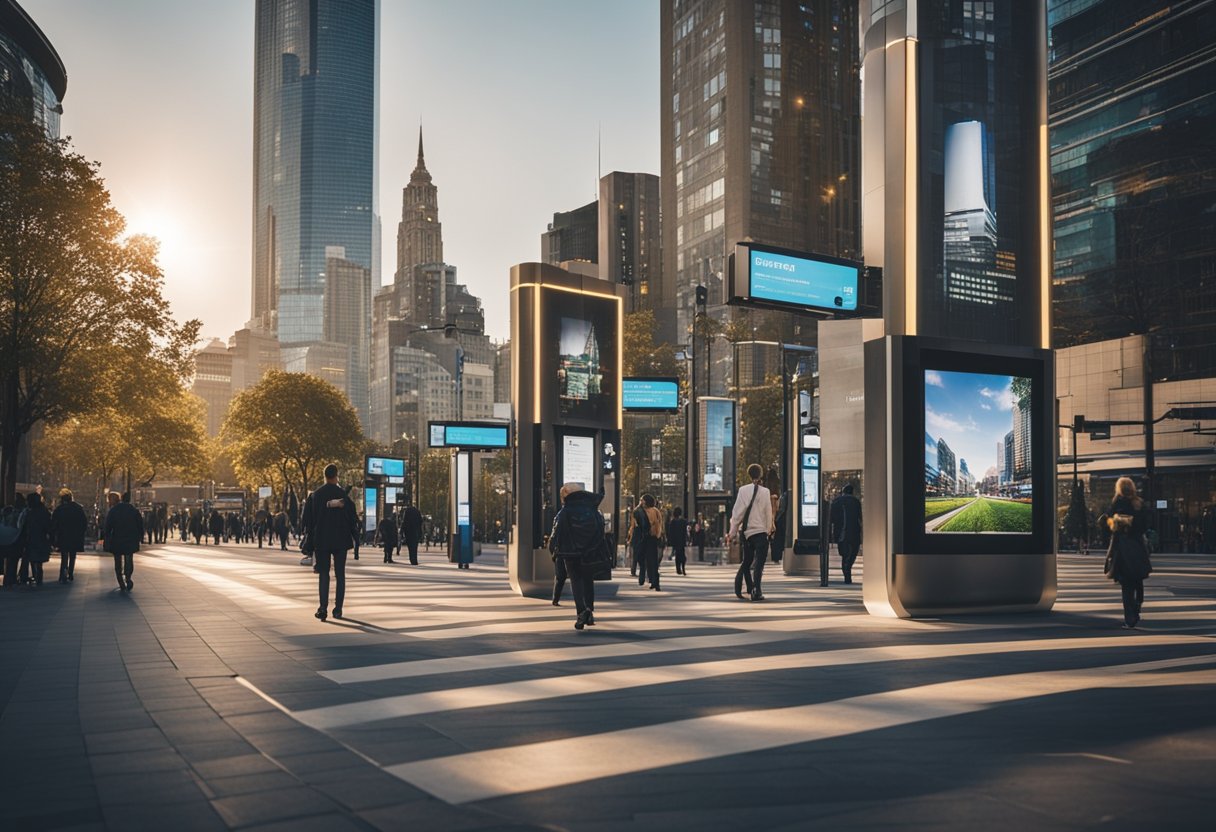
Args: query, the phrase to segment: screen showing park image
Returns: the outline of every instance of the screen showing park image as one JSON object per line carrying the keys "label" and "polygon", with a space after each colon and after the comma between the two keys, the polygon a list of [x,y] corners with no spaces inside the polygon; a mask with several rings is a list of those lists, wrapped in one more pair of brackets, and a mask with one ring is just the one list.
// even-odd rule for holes
{"label": "screen showing park image", "polygon": [[931,370],[925,370],[925,434],[924,439],[925,533],[979,533],[1030,534],[1032,530],[1032,423],[1030,379],[1014,376]]}

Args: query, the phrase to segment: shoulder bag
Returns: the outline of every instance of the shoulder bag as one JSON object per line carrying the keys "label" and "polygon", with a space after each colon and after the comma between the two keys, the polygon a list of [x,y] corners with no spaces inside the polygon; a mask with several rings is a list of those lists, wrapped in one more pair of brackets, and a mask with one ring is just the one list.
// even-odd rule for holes
{"label": "shoulder bag", "polygon": [[753,496],[749,502],[742,519],[737,534],[734,535],[729,545],[729,557],[731,562],[741,562],[742,556],[742,541],[746,534],[747,525],[749,521],[751,511],[758,493],[758,484],[753,484]]}

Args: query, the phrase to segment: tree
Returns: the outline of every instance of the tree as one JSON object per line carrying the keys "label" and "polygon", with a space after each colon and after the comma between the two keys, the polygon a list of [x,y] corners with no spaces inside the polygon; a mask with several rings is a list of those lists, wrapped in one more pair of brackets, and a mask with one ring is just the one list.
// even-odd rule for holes
{"label": "tree", "polygon": [[783,387],[779,376],[769,375],[762,386],[748,389],[740,401],[740,422],[737,434],[739,464],[736,472],[737,486],[749,482],[746,471],[750,463],[758,463],[766,469],[781,459],[782,439]]}
{"label": "tree", "polygon": [[185,379],[192,366],[192,350],[199,328],[198,321],[177,325],[162,294],[163,276],[156,262],[157,242],[146,237],[123,238],[124,219],[112,206],[97,165],[70,151],[68,141],[52,141],[26,118],[0,112],[0,501],[11,501],[15,489],[19,448],[30,430],[40,422],[58,423],[101,409],[139,409],[156,388],[147,380]]}
{"label": "tree", "polygon": [[357,414],[343,393],[327,381],[312,375],[271,370],[256,385],[241,392],[232,401],[221,431],[221,437],[230,450],[236,472],[243,482],[251,482],[271,471],[278,471],[282,480],[303,496],[319,483],[323,466],[334,461],[341,467],[353,465],[363,449],[363,438]]}

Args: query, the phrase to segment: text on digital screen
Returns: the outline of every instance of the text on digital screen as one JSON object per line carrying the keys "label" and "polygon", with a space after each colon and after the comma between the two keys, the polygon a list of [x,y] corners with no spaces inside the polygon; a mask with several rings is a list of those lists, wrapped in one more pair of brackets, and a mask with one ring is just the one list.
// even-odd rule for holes
{"label": "text on digital screen", "polygon": [[679,390],[678,381],[674,379],[654,379],[624,378],[622,390],[622,404],[624,410],[677,410],[679,406]]}
{"label": "text on digital screen", "polygon": [[749,294],[751,299],[845,311],[856,311],[857,305],[858,269],[853,266],[808,259],[770,252],[751,250],[749,254]]}

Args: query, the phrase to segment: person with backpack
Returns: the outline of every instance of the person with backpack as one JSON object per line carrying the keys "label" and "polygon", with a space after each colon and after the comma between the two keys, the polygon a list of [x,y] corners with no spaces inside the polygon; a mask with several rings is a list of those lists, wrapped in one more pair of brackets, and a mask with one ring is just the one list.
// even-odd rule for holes
{"label": "person with backpack", "polygon": [[336,583],[333,612],[335,618],[342,618],[345,589],[345,570],[347,554],[352,547],[357,550],[360,536],[360,524],[355,505],[346,492],[338,483],[338,466],[331,463],[324,470],[325,483],[305,499],[301,521],[302,532],[308,538],[319,579],[319,606],[314,616],[322,621],[327,620],[331,562],[333,567]]}
{"label": "person with backpack", "polygon": [[635,558],[638,564],[638,573],[639,587],[649,581],[650,589],[654,591],[661,591],[658,560],[660,543],[664,528],[662,514],[656,506],[654,497],[650,494],[643,494],[640,507],[634,512],[635,521],[633,534],[637,536],[634,545]]}
{"label": "person with backpack", "polygon": [[559,491],[562,505],[555,518],[549,540],[550,551],[556,563],[562,564],[569,577],[577,611],[575,629],[581,630],[588,625],[594,626],[594,574],[597,566],[609,560],[610,556],[604,532],[604,519],[598,508],[603,495],[586,491],[582,483],[568,482]]}
{"label": "person with backpack", "polygon": [[749,599],[753,601],[765,600],[759,586],[764,563],[769,551],[769,537],[773,531],[773,508],[770,491],[761,483],[765,472],[760,465],[753,463],[747,469],[752,483],[739,489],[732,512],[729,530],[726,539],[728,546],[733,539],[739,539],[742,558],[735,578],[735,596],[743,600],[743,585],[746,584]]}

